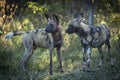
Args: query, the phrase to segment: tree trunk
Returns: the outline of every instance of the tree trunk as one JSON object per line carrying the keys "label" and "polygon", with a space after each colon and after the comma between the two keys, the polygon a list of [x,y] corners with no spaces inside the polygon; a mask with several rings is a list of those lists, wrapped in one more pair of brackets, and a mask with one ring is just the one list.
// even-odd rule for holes
{"label": "tree trunk", "polygon": [[94,12],[93,8],[95,7],[91,6],[93,5],[89,6],[89,10],[88,23],[89,25],[93,25]]}
{"label": "tree trunk", "polygon": [[98,2],[98,0],[89,0],[89,10],[88,14],[89,12],[88,16],[89,14],[88,19],[88,24],[90,25],[94,25],[94,16],[96,5]]}

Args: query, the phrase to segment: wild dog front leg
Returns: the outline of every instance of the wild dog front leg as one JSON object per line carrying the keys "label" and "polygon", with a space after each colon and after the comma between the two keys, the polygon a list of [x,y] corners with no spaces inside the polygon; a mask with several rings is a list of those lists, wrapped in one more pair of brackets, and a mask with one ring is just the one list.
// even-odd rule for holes
{"label": "wild dog front leg", "polygon": [[62,47],[57,47],[58,60],[59,60],[60,68],[61,74],[63,72],[62,61],[62,59],[60,49]]}
{"label": "wild dog front leg", "polygon": [[49,49],[50,59],[50,63],[49,72],[51,76],[52,74],[52,56],[53,48],[52,45]]}
{"label": "wild dog front leg", "polygon": [[82,49],[83,53],[83,61],[82,68],[83,66],[83,71],[85,71],[86,67],[86,48],[85,47]]}
{"label": "wild dog front leg", "polygon": [[91,48],[89,46],[87,49],[87,61],[88,71],[90,71],[90,67],[91,55]]}
{"label": "wild dog front leg", "polygon": [[49,40],[49,48],[50,60],[50,65],[49,72],[51,76],[52,74],[52,54],[54,46],[53,37],[51,33],[47,33]]}

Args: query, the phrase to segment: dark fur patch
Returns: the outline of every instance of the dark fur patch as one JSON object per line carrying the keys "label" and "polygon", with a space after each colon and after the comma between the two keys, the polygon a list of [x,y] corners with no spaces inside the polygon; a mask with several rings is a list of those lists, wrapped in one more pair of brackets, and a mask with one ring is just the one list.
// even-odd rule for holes
{"label": "dark fur patch", "polygon": [[59,17],[55,14],[52,15],[54,20],[56,21],[57,25],[59,25]]}
{"label": "dark fur patch", "polygon": [[49,33],[53,33],[56,32],[54,28],[54,25],[53,24],[49,24],[45,29],[45,31]]}
{"label": "dark fur patch", "polygon": [[38,30],[35,30],[34,33],[37,34],[38,32]]}
{"label": "dark fur patch", "polygon": [[83,13],[78,13],[74,15],[74,18],[77,18],[81,16],[82,17],[84,17],[84,13],[82,12]]}

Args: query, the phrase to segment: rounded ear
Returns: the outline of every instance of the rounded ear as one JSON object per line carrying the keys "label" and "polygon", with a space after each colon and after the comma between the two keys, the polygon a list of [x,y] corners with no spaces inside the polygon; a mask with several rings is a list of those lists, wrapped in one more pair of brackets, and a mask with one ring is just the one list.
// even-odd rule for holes
{"label": "rounded ear", "polygon": [[84,12],[81,12],[81,16],[84,17]]}
{"label": "rounded ear", "polygon": [[49,21],[51,18],[51,16],[47,14],[45,14],[46,19]]}
{"label": "rounded ear", "polygon": [[59,24],[59,17],[55,14],[52,15],[54,21],[58,22],[56,23]]}
{"label": "rounded ear", "polygon": [[84,13],[82,12],[80,13],[75,14],[74,18],[78,18],[77,19],[80,23],[82,19],[83,19]]}

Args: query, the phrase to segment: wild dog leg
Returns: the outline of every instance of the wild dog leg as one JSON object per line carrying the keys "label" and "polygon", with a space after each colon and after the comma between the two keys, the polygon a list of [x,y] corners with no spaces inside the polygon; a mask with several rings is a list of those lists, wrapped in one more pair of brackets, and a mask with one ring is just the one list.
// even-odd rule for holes
{"label": "wild dog leg", "polygon": [[49,38],[49,45],[50,43],[49,48],[50,60],[50,65],[49,72],[51,76],[52,74],[52,52],[54,47],[53,38],[52,34],[51,33],[47,33]]}
{"label": "wild dog leg", "polygon": [[24,72],[26,70],[25,67],[27,60],[29,59],[33,52],[33,48],[27,49],[26,47],[25,52],[25,53],[21,61],[21,65]]}
{"label": "wild dog leg", "polygon": [[59,60],[60,68],[61,74],[63,72],[62,61],[60,49],[60,47],[57,47],[58,60]]}
{"label": "wild dog leg", "polygon": [[110,41],[108,39],[106,43],[106,44],[108,47],[108,51],[110,59],[110,65],[113,66],[114,65],[111,53],[110,49],[111,49]]}
{"label": "wild dog leg", "polygon": [[87,49],[87,61],[88,71],[90,71],[90,67],[91,55],[91,51],[90,47],[88,48]]}
{"label": "wild dog leg", "polygon": [[49,72],[51,76],[52,74],[52,54],[53,48],[51,48],[49,49],[50,57],[50,65]]}
{"label": "wild dog leg", "polygon": [[103,60],[104,58],[102,50],[102,49],[101,45],[99,48],[98,46],[98,50],[100,55],[100,60],[98,65],[100,68],[103,64]]}
{"label": "wild dog leg", "polygon": [[82,68],[83,66],[83,71],[85,71],[86,65],[86,47],[85,47],[82,49],[83,53],[83,63]]}

